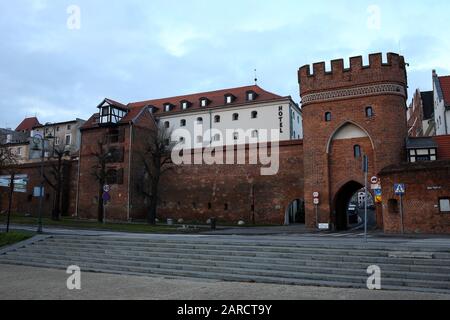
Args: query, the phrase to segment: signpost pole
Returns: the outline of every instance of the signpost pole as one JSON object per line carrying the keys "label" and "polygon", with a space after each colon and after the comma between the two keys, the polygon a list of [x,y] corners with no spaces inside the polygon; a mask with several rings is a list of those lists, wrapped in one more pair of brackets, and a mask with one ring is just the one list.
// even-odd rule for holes
{"label": "signpost pole", "polygon": [[7,220],[6,233],[9,233],[10,222],[10,218],[12,205],[14,189],[14,187],[15,173],[12,173],[11,176],[10,185],[9,200],[8,207]]}
{"label": "signpost pole", "polygon": [[368,190],[367,192],[368,184],[368,158],[366,154],[364,157],[364,180],[365,186],[364,191],[365,189],[365,194],[364,207],[365,205],[364,211],[365,209],[364,218],[364,237],[366,243],[367,241],[367,225],[368,227],[367,220],[367,216],[368,216],[367,212],[368,206],[367,207],[368,197]]}
{"label": "signpost pole", "polygon": [[401,233],[404,234],[404,230],[403,213],[403,196],[404,195],[400,194],[400,212],[401,228]]}
{"label": "signpost pole", "polygon": [[315,207],[316,219],[316,229],[319,229],[319,221],[318,210],[318,206],[316,203]]}
{"label": "signpost pole", "polygon": [[[44,170],[45,150],[45,140],[43,136],[42,139],[42,145],[41,162],[41,166],[40,179],[41,177],[40,190],[39,194],[40,196],[39,203],[38,224],[37,234],[42,234],[43,230],[42,225],[42,217],[44,190]],[[44,133],[45,135],[45,131],[44,129]]]}

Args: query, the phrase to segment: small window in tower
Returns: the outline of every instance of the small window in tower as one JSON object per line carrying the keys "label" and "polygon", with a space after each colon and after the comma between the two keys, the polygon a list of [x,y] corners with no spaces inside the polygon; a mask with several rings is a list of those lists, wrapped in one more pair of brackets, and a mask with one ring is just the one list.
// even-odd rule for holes
{"label": "small window in tower", "polygon": [[187,126],[186,125],[186,120],[184,119],[183,118],[180,122],[180,126],[183,127]]}
{"label": "small window in tower", "polygon": [[169,128],[170,126],[169,120],[168,122],[167,120],[164,124],[165,129],[166,128]]}
{"label": "small window in tower", "polygon": [[327,122],[331,122],[332,117],[331,112],[326,112],[325,115],[325,121]]}
{"label": "small window in tower", "polygon": [[374,113],[373,114],[373,109],[370,105],[369,107],[366,107],[366,117],[370,118],[373,117]]}
{"label": "small window in tower", "polygon": [[251,114],[251,118],[254,119],[256,119],[258,116],[258,112],[257,111],[253,111]]}
{"label": "small window in tower", "polygon": [[198,117],[197,120],[197,124],[203,124],[203,118],[202,117]]}
{"label": "small window in tower", "polygon": [[214,122],[216,123],[220,123],[221,119],[222,118],[218,115],[217,114],[214,118]]}
{"label": "small window in tower", "polygon": [[439,200],[439,204],[440,212],[443,213],[450,213],[450,198],[440,198]]}
{"label": "small window in tower", "polygon": [[361,149],[360,145],[355,145],[354,148],[354,157],[356,158],[360,158],[361,156]]}
{"label": "small window in tower", "polygon": [[235,121],[239,120],[239,114],[235,113],[235,115],[234,113],[232,117],[233,121]]}

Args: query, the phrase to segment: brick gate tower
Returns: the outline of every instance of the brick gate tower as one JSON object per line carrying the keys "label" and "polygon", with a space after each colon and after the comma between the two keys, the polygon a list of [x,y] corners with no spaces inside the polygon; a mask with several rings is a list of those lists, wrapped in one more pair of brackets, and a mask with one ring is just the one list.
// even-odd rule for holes
{"label": "brick gate tower", "polygon": [[[364,186],[364,176],[362,170],[362,155],[369,155],[369,178],[376,175],[384,167],[404,161],[405,140],[407,136],[406,111],[407,89],[407,78],[404,57],[389,52],[385,63],[381,54],[373,54],[369,56],[369,66],[364,66],[362,56],[350,58],[350,68],[344,68],[344,61],[340,59],[331,62],[331,71],[326,71],[324,62],[314,64],[312,74],[309,65],[301,67],[298,73],[303,112],[304,138],[304,184],[306,208],[306,222],[308,227],[313,228],[316,223],[330,223],[336,229],[344,231],[347,227],[347,207],[352,195]],[[320,204],[316,208],[313,203],[313,192],[320,192]],[[377,213],[377,224],[382,226],[381,215]]]}

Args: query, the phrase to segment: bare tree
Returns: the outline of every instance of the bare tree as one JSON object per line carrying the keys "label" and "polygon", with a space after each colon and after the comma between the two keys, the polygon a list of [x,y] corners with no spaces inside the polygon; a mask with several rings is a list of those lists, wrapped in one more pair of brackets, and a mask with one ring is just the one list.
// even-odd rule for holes
{"label": "bare tree", "polygon": [[8,202],[7,219],[7,223],[6,232],[9,232],[10,217],[11,213],[12,201],[14,190],[15,170],[15,166],[18,161],[18,157],[14,154],[9,146],[4,142],[3,137],[0,137],[0,173],[7,173],[10,177],[10,181]]}
{"label": "bare tree", "polygon": [[98,141],[97,146],[97,151],[92,154],[96,159],[96,164],[91,168],[93,169],[92,174],[95,178],[98,183],[98,203],[97,207],[98,221],[103,222],[104,201],[103,200],[103,188],[107,181],[107,164],[112,156],[109,148],[108,137],[105,135],[103,139]]}
{"label": "bare tree", "polygon": [[48,185],[54,190],[55,194],[55,199],[53,205],[52,216],[52,220],[56,221],[60,219],[62,210],[61,208],[62,204],[61,202],[63,185],[65,177],[64,172],[64,167],[63,163],[66,156],[69,156],[74,147],[66,145],[54,145],[50,152],[49,159],[54,161],[53,162],[50,167],[50,171],[48,175],[44,173],[44,178]]}
{"label": "bare tree", "polygon": [[171,142],[171,131],[164,126],[160,125],[152,130],[147,138],[143,151],[140,156],[143,167],[145,171],[142,183],[138,187],[146,199],[149,202],[147,218],[148,223],[154,225],[156,222],[158,201],[159,199],[158,195],[159,185],[162,176],[174,168],[171,158],[171,152],[175,144],[176,143]]}

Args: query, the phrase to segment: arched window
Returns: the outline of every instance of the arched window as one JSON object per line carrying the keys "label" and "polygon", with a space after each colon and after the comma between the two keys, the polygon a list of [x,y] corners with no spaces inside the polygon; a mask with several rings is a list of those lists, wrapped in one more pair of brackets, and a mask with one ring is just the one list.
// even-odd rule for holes
{"label": "arched window", "polygon": [[167,120],[164,124],[165,128],[169,128],[170,126],[169,120],[168,122]]}
{"label": "arched window", "polygon": [[183,118],[180,122],[180,126],[183,127],[187,126],[186,125],[186,120],[184,119]]}
{"label": "arched window", "polygon": [[360,145],[355,145],[354,148],[354,157],[356,158],[360,158],[361,156],[361,149]]}
{"label": "arched window", "polygon": [[198,118],[197,119],[197,124],[202,124],[203,123],[203,119],[204,118],[200,117]]}
{"label": "arched window", "polygon": [[368,108],[367,106],[365,110],[366,116],[366,117],[370,118],[373,117],[374,113],[373,114],[373,109],[370,105]]}
{"label": "arched window", "polygon": [[326,112],[325,115],[325,120],[326,122],[330,122],[332,118],[331,112]]}
{"label": "arched window", "polygon": [[221,119],[222,118],[218,115],[217,114],[214,118],[214,122],[216,123],[220,123]]}
{"label": "arched window", "polygon": [[235,121],[239,120],[239,114],[235,113],[234,115],[233,113],[232,119],[233,117],[233,121]]}
{"label": "arched window", "polygon": [[251,118],[254,119],[256,119],[258,116],[258,112],[257,111],[253,111],[251,114]]}

